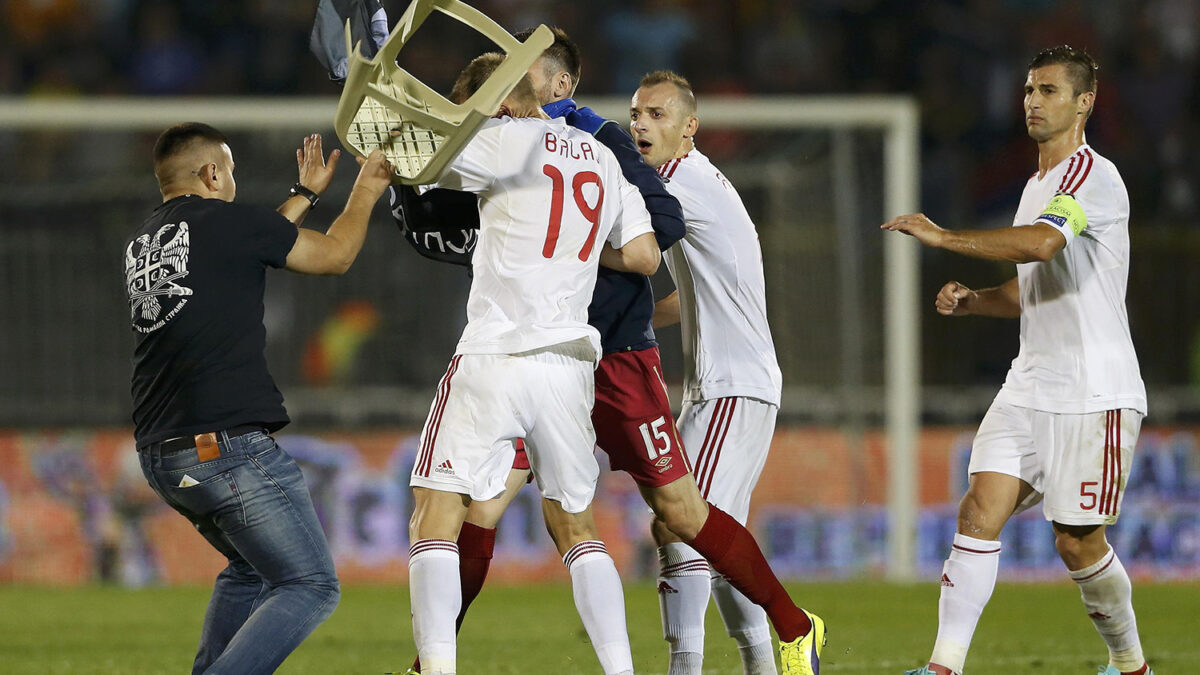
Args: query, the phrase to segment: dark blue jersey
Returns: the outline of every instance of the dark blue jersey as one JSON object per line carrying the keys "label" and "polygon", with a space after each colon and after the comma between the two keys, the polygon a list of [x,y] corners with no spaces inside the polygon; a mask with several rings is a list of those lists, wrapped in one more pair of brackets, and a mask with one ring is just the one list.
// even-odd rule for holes
{"label": "dark blue jersey", "polygon": [[[392,211],[406,238],[421,254],[437,260],[468,265],[476,240],[471,229],[478,228],[479,220],[476,197],[467,193],[452,193],[446,190],[433,190],[419,196],[411,188],[395,187],[390,192]],[[616,122],[602,118],[587,108],[579,108],[571,98],[543,106],[550,117],[563,117],[568,124],[591,133],[614,153],[627,180],[637,187],[643,196],[660,249],[665,250],[685,235],[685,223],[679,202],[668,193],[657,171],[644,162],[628,132]],[[599,331],[604,353],[642,350],[656,345],[651,324],[654,302],[650,279],[644,275],[620,272],[600,266],[589,312],[589,323]]]}

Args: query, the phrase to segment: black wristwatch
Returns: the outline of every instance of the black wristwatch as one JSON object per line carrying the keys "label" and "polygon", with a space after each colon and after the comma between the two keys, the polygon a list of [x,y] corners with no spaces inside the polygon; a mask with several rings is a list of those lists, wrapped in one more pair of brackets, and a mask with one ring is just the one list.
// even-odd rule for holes
{"label": "black wristwatch", "polygon": [[315,207],[318,203],[320,198],[318,194],[298,182],[292,186],[289,193],[293,196],[299,195],[308,200],[310,204],[310,208]]}

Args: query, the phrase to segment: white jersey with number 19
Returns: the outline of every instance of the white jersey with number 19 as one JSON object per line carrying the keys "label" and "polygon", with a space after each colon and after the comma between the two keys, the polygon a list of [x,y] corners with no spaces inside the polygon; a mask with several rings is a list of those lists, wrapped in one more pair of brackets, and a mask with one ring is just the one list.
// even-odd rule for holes
{"label": "white jersey with number 19", "polygon": [[468,322],[456,350],[460,354],[513,354],[587,338],[598,360],[601,352],[598,332],[587,323],[587,311],[595,286],[600,249],[606,241],[619,249],[640,235],[653,232],[641,195],[622,175],[616,157],[591,135],[567,125],[562,119],[502,118],[488,121],[434,185],[479,195],[480,232],[472,263],[473,278],[467,306]]}

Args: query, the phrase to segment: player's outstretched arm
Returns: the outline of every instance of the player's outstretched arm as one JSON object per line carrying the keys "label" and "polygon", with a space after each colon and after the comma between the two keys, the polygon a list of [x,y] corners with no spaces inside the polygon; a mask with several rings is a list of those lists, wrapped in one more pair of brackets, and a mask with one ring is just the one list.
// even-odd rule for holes
{"label": "player's outstretched arm", "polygon": [[1009,281],[996,287],[975,291],[957,282],[952,281],[945,284],[939,292],[935,302],[935,308],[941,315],[952,316],[976,315],[1003,318],[1018,318],[1021,314],[1018,279],[1015,277]]}
{"label": "player's outstretched arm", "polygon": [[605,244],[601,251],[599,263],[608,268],[623,272],[629,272],[652,276],[657,270],[661,259],[661,255],[654,233],[649,232],[636,237],[620,249],[615,249],[609,244]]}
{"label": "player's outstretched arm", "polygon": [[945,230],[934,223],[923,214],[917,213],[897,217],[881,225],[881,229],[900,232],[913,236],[925,245],[950,251],[975,258],[1021,263],[1049,261],[1067,245],[1066,237],[1055,228],[1042,223],[991,230]]}
{"label": "player's outstretched arm", "polygon": [[359,160],[362,166],[342,212],[324,234],[310,229],[300,228],[297,239],[286,259],[286,268],[299,273],[319,275],[342,274],[348,270],[361,249],[373,207],[391,183],[392,169],[381,151],[376,150],[364,161]]}
{"label": "player's outstretched arm", "polygon": [[671,294],[656,302],[652,319],[652,328],[656,329],[676,324],[680,322],[680,305],[678,291],[673,291]]}

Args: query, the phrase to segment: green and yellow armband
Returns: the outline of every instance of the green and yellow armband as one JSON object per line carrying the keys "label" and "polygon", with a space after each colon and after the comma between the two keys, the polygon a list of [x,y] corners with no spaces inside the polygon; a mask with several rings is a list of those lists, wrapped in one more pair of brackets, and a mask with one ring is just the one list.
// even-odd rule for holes
{"label": "green and yellow armband", "polygon": [[1061,193],[1056,195],[1046,206],[1035,222],[1043,222],[1065,232],[1068,228],[1072,234],[1076,236],[1083,232],[1087,226],[1087,217],[1081,205],[1071,194]]}

